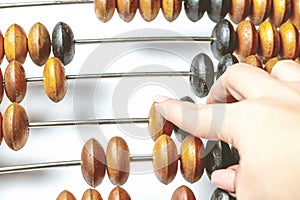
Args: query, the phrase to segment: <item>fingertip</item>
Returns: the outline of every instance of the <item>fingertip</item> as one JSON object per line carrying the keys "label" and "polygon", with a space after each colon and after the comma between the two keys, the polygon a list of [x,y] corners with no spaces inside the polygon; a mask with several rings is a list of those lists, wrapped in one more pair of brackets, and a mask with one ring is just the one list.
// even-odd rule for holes
{"label": "fingertip", "polygon": [[290,60],[280,60],[282,61],[278,61],[273,67],[271,73],[272,76],[281,80],[286,81],[299,81],[300,79],[300,64],[294,61]]}
{"label": "fingertip", "polygon": [[153,97],[153,101],[156,103],[160,103],[171,99],[171,98],[166,96],[160,95],[155,95],[157,96]]}
{"label": "fingertip", "polygon": [[234,187],[235,179],[236,171],[235,171],[231,169],[219,169],[221,170],[217,170],[212,173],[211,178],[212,183],[218,187],[227,191],[231,193],[234,193],[235,191],[235,185]]}

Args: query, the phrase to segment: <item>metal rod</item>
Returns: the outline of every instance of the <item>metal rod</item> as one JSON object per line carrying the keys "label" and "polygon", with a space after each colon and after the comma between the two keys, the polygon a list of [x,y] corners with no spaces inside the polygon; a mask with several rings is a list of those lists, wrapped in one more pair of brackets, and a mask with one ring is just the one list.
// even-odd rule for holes
{"label": "metal rod", "polygon": [[0,8],[10,8],[25,7],[42,6],[60,5],[75,4],[90,4],[94,2],[93,0],[58,0],[54,1],[41,1],[23,2],[18,2],[6,3],[2,3],[0,4]]}

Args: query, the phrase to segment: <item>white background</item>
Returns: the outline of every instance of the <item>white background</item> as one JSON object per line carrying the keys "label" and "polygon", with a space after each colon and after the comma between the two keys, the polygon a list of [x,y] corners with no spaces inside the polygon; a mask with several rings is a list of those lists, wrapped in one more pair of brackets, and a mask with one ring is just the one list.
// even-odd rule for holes
{"label": "white background", "polygon": [[[204,99],[198,99],[191,92],[189,87],[188,78],[176,77],[172,78],[122,79],[83,81],[69,81],[68,93],[63,101],[56,104],[51,102],[44,93],[42,84],[28,84],[28,90],[27,95],[22,104],[26,110],[31,122],[67,119],[138,117],[147,117],[153,96],[161,94],[179,98],[186,95],[190,95],[198,102],[204,102]],[[121,20],[116,11],[112,20],[104,24],[95,17],[93,4],[73,5],[4,9],[0,9],[0,28],[3,34],[11,24],[16,23],[23,27],[27,34],[31,26],[38,21],[44,24],[51,34],[56,22],[63,21],[70,25],[73,30],[76,39],[87,38],[104,38],[120,36],[141,36],[162,35],[209,36],[215,24],[209,20],[206,14],[201,20],[195,23],[188,20],[183,9],[177,20],[171,23],[165,20],[161,11],[156,19],[150,23],[143,21],[138,10],[132,22],[126,23]],[[26,146],[18,152],[11,151],[3,141],[0,147],[0,166],[7,166],[40,162],[75,160],[80,159],[81,149],[85,141],[90,137],[96,137],[105,148],[108,140],[113,136],[118,135],[123,137],[127,141],[131,154],[148,154],[152,152],[153,142],[148,135],[146,125],[138,125],[140,132],[131,132],[132,126],[93,126],[38,129],[30,130],[30,135]],[[147,69],[151,71],[170,69],[184,71],[189,70],[189,64],[195,55],[201,52],[211,55],[208,44],[183,43],[171,44],[142,44],[132,43],[130,44],[81,45],[76,45],[76,53],[73,62],[65,67],[66,74],[113,72]],[[82,177],[80,167],[71,167],[5,175],[0,175],[0,199],[55,199],[61,191],[67,189],[80,199],[84,191],[89,188]],[[122,187],[127,190],[132,199],[170,199],[173,192],[176,188],[184,184],[192,189],[197,199],[208,199],[214,188],[204,173],[200,181],[194,184],[190,184],[183,179],[179,169],[175,179],[172,183],[166,186],[159,182],[152,171],[152,163],[134,163],[132,167],[132,171],[127,182]],[[43,68],[35,66],[28,55],[24,66],[27,77],[41,76]],[[107,199],[109,192],[114,188],[107,176],[97,189],[101,194],[103,199]],[[0,107],[2,114],[9,104],[9,100],[5,97]],[[5,58],[1,66],[3,73],[8,63]],[[133,86],[132,90],[126,91],[126,86]],[[178,147],[181,146],[172,135]],[[215,64],[218,62],[211,56]]]}

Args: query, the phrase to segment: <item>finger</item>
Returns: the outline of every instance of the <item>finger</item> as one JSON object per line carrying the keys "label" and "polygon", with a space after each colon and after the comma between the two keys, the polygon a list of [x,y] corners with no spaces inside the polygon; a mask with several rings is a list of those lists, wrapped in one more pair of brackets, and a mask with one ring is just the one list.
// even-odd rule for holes
{"label": "finger", "polygon": [[284,60],[277,62],[274,66],[271,72],[271,75],[276,78],[283,81],[294,82],[299,82],[300,80],[300,64],[290,60]]}
{"label": "finger", "polygon": [[235,184],[236,170],[233,168],[228,168],[226,169],[222,169],[214,171],[211,176],[211,180],[213,184],[220,188],[229,192],[230,193],[235,193]]}

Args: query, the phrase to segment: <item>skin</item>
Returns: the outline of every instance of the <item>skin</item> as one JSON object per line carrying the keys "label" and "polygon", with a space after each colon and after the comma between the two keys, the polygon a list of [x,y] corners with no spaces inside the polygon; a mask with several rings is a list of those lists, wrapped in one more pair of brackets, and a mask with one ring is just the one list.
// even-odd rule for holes
{"label": "skin", "polygon": [[[280,61],[274,67],[271,74],[249,65],[243,64],[236,64],[230,67],[217,81],[213,86],[207,98],[207,105],[197,105],[161,96],[155,97],[156,107],[165,118],[184,130],[202,138],[215,139],[220,139],[236,147],[240,154],[240,163],[227,169],[215,171],[212,175],[212,182],[219,187],[227,190],[239,199],[298,199],[300,187],[300,158],[299,154],[300,126],[300,65],[292,61]],[[214,116],[222,116],[217,118]]]}

